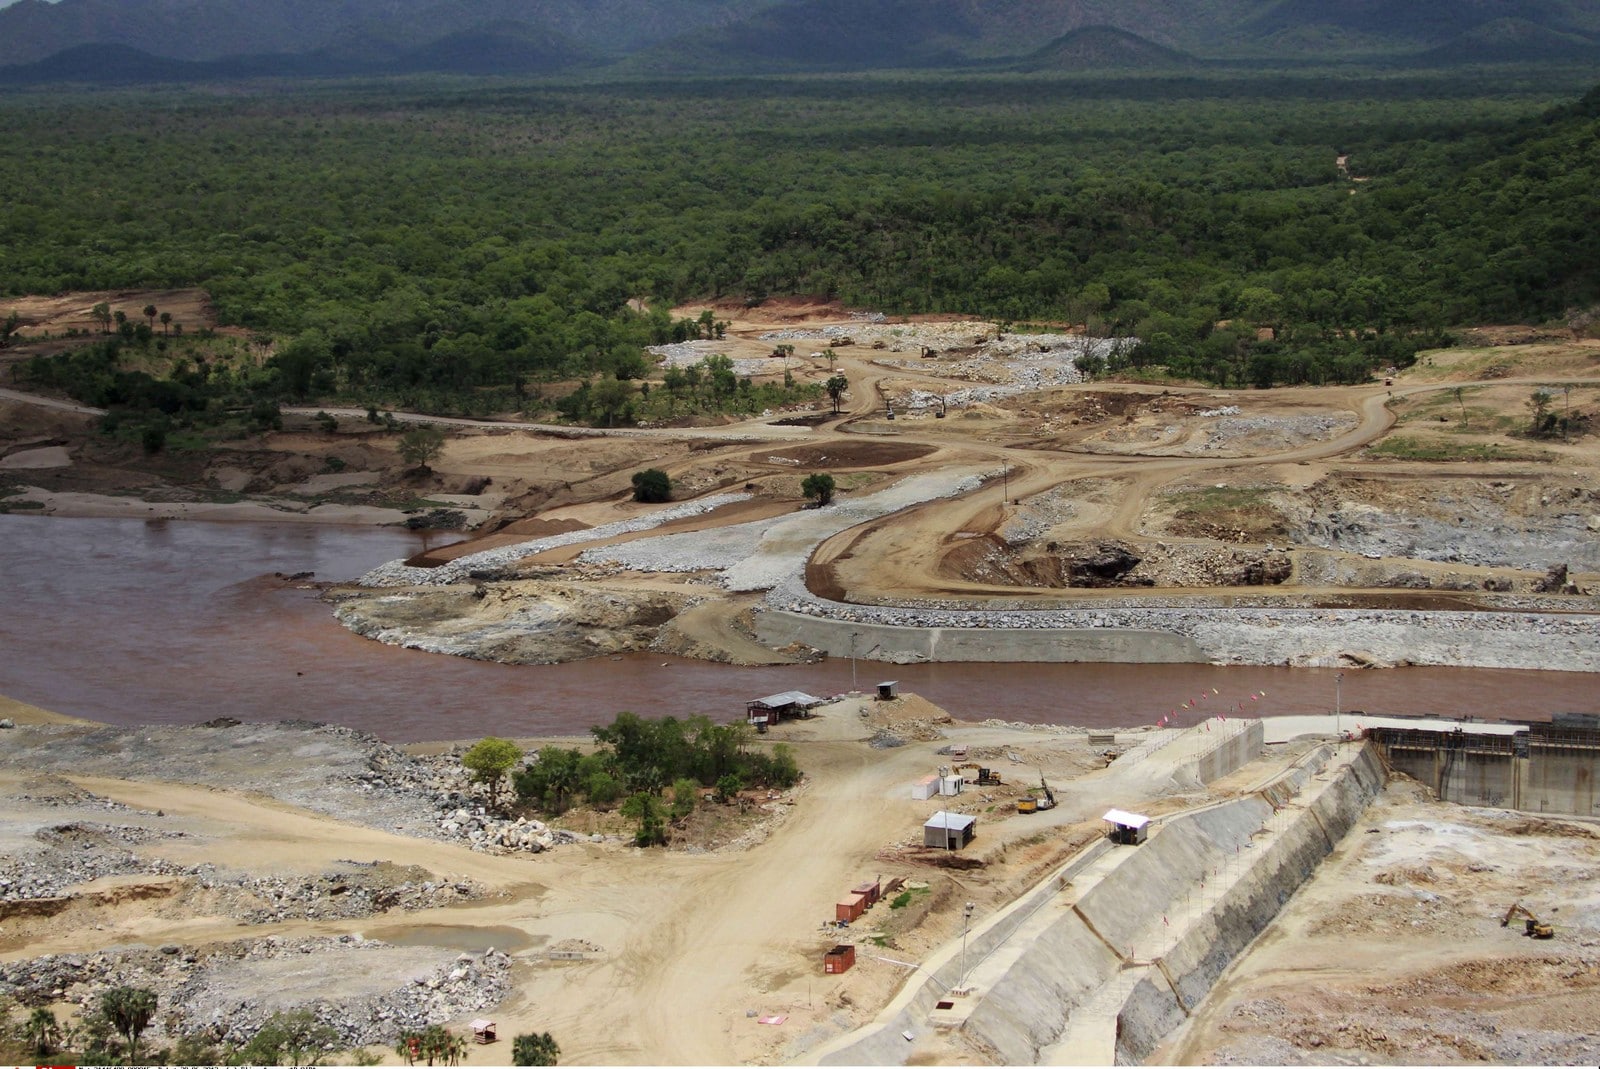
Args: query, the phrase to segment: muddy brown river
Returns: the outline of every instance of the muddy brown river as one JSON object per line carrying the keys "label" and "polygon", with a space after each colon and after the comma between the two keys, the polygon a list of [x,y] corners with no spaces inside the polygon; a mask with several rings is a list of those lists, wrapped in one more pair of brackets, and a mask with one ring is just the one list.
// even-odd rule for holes
{"label": "muddy brown river", "polygon": [[[794,688],[825,695],[891,678],[961,717],[1107,726],[1145,725],[1214,687],[1219,693],[1177,723],[1238,707],[1266,716],[1333,710],[1334,670],[1188,665],[955,664],[903,666],[836,660],[808,666],[739,669],[647,654],[553,666],[508,666],[386,647],[345,632],[317,596],[273,577],[311,571],[318,579],[339,580],[425,547],[423,535],[399,530],[291,524],[74,519],[0,515],[0,693],[53,710],[119,724],[193,723],[221,716],[255,719],[305,718],[342,723],[397,741],[582,732],[625,709],[644,715],[739,717],[746,699]],[[1580,673],[1434,668],[1344,672],[1343,708],[1373,712],[1545,718],[1554,711],[1600,712],[1600,679]]]}

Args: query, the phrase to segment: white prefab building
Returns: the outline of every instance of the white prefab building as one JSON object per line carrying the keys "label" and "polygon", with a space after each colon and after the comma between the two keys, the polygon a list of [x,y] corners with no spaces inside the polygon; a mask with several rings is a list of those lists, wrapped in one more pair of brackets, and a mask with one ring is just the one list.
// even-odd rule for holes
{"label": "white prefab building", "polygon": [[912,788],[911,795],[914,800],[928,800],[940,792],[941,778],[935,774],[930,774],[915,783]]}
{"label": "white prefab building", "polygon": [[953,796],[962,793],[964,786],[964,777],[957,775],[950,775],[942,778],[939,787],[939,794],[945,796]]}
{"label": "white prefab building", "polygon": [[933,814],[924,825],[924,847],[950,850],[961,849],[975,837],[976,816],[956,813],[941,810]]}
{"label": "white prefab building", "polygon": [[1110,824],[1109,836],[1114,842],[1125,845],[1137,845],[1146,841],[1150,818],[1146,816],[1116,809],[1111,809],[1104,815],[1103,820]]}

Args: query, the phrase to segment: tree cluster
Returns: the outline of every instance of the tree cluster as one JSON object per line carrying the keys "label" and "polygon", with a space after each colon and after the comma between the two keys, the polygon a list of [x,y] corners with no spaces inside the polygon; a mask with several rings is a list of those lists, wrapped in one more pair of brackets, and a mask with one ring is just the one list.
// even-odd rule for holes
{"label": "tree cluster", "polygon": [[[753,747],[747,724],[716,725],[707,717],[645,719],[624,711],[610,724],[591,729],[599,748],[590,753],[556,746],[542,747],[536,759],[512,775],[518,797],[524,803],[550,815],[560,814],[579,801],[604,809],[628,798],[626,814],[651,827],[651,839],[658,841],[663,813],[678,821],[692,810],[696,787],[716,789],[725,800],[746,786],[786,788],[797,783],[801,774],[790,748],[781,742],[769,749]],[[671,788],[672,808],[664,808],[663,799]]]}

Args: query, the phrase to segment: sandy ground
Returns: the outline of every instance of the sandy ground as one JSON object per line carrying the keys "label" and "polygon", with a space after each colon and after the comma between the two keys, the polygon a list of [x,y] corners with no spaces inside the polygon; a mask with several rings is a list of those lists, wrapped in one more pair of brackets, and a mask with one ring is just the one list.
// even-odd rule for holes
{"label": "sandy ground", "polygon": [[[0,790],[14,799],[5,834],[9,851],[34,848],[30,829],[75,817],[108,821],[99,803],[41,803],[41,775],[121,806],[116,819],[154,835],[135,851],[177,866],[208,863],[219,869],[306,880],[343,866],[388,862],[420,866],[442,880],[471,880],[486,893],[476,900],[377,918],[299,919],[250,927],[248,934],[290,938],[431,928],[516,934],[514,993],[493,1012],[504,1036],[547,1028],[559,1038],[566,1063],[721,1064],[780,1062],[869,1018],[905,978],[904,966],[950,937],[965,898],[994,909],[1096,832],[1094,818],[1110,788],[1094,786],[1104,761],[1078,732],[952,723],[944,712],[909,694],[892,704],[846,699],[768,736],[793,743],[808,778],[798,792],[772,803],[773,816],[734,846],[711,851],[641,851],[613,842],[564,846],[537,856],[498,856],[394,831],[389,813],[350,796],[337,744],[292,745],[292,735],[237,735],[201,728],[92,735],[51,745],[60,761],[0,769]],[[80,907],[38,925],[13,920],[0,925],[0,961],[127,943],[201,945],[241,937],[240,921],[186,896],[178,910],[170,891],[92,895]],[[997,767],[1008,782],[942,801],[980,815],[981,841],[967,852],[970,869],[947,870],[920,849],[920,823],[940,803],[911,800],[911,781],[960,759],[935,752],[955,742],[969,746],[969,759]],[[830,925],[835,899],[862,880],[877,876],[918,880],[930,889],[902,914],[880,904],[861,924],[891,934],[887,950],[868,947],[860,966],[844,977],[823,976],[820,955],[840,937]],[[1018,817],[1013,799],[1035,787],[1041,771],[1058,787],[1063,804],[1053,813]],[[583,961],[550,961],[541,948],[576,938],[601,949]],[[55,720],[43,712],[9,702],[5,708],[24,725]],[[904,742],[884,749],[868,743],[888,729]],[[1156,795],[1175,787],[1146,776],[1139,783]],[[783,1025],[761,1024],[751,1012],[784,1016]],[[1124,803],[1131,784],[1120,781],[1112,792]]]}

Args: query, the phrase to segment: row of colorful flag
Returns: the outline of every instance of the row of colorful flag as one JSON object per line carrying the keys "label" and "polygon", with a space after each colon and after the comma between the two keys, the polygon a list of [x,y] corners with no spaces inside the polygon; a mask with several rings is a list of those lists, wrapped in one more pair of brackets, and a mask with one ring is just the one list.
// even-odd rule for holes
{"label": "row of colorful flag", "polygon": [[[1158,721],[1157,727],[1164,726],[1176,718],[1181,710],[1191,710],[1198,709],[1201,704],[1219,695],[1218,689],[1213,688],[1208,692],[1203,692],[1197,697],[1183,702],[1181,706],[1172,710]],[[1266,696],[1265,690],[1249,694],[1248,701],[1257,702]],[[1244,700],[1240,700],[1237,704],[1235,712],[1243,712],[1247,706]],[[1226,714],[1218,714],[1218,719],[1226,720]]]}

